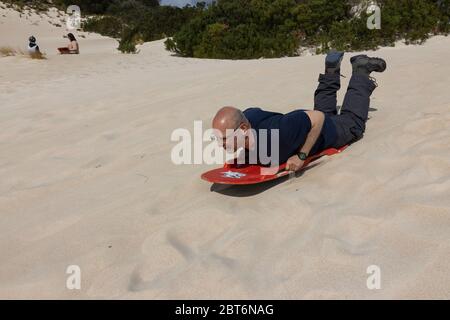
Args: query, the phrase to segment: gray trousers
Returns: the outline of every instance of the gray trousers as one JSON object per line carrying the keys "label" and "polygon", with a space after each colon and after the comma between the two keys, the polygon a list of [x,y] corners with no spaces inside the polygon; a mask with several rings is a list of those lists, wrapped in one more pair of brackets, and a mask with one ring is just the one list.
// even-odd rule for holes
{"label": "gray trousers", "polygon": [[352,75],[343,103],[340,114],[337,114],[337,98],[336,94],[340,87],[340,75],[334,74],[321,74],[319,77],[319,85],[315,92],[314,109],[323,112],[332,119],[335,124],[337,129],[338,137],[334,147],[337,148],[354,142],[362,138],[365,130],[365,124],[368,118],[368,114],[371,94],[376,87],[374,81],[363,75]]}

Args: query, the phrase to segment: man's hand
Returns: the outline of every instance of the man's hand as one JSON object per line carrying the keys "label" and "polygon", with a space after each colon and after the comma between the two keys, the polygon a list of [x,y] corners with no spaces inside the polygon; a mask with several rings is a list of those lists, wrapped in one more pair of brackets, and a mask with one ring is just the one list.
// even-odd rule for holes
{"label": "man's hand", "polygon": [[301,169],[304,163],[297,155],[293,155],[293,156],[289,158],[286,164],[285,170],[290,171],[297,171]]}

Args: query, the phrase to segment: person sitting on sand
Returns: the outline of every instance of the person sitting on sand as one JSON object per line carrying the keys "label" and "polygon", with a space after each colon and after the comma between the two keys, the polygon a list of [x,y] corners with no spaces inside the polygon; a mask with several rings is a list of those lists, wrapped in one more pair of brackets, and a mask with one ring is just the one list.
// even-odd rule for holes
{"label": "person sitting on sand", "polygon": [[28,53],[31,55],[37,55],[41,53],[39,47],[36,42],[36,38],[34,36],[30,36],[29,39],[28,49]]}
{"label": "person sitting on sand", "polygon": [[286,162],[286,170],[295,171],[301,169],[306,158],[310,155],[314,155],[328,148],[338,148],[352,143],[362,138],[365,131],[369,108],[371,94],[378,85],[370,76],[371,72],[383,72],[386,68],[386,63],[383,59],[361,55],[354,56],[350,60],[353,71],[343,103],[340,114],[337,113],[337,92],[340,88],[340,67],[344,52],[331,52],[326,56],[325,65],[325,73],[319,76],[319,84],[315,92],[314,103],[314,110],[296,110],[286,114],[266,111],[259,108],[250,108],[242,111],[234,107],[223,107],[218,111],[213,120],[212,125],[217,139],[223,148],[235,152],[242,146],[245,150],[247,161],[249,150],[254,151],[261,147],[260,135],[262,131],[266,135],[262,145],[266,150],[264,155],[270,155],[272,159],[270,130],[278,128],[278,163],[265,163],[256,151],[257,163],[263,165],[276,165]]}
{"label": "person sitting on sand", "polygon": [[68,33],[67,36],[68,37],[70,42],[68,46],[59,48],[58,49],[61,54],[79,54],[79,46],[77,41],[75,37],[72,33]]}

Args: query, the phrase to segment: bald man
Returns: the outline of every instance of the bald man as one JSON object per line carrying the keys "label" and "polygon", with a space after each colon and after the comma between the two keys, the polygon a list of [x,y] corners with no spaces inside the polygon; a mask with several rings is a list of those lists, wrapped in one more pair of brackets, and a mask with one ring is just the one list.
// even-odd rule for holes
{"label": "bald man", "polygon": [[[386,63],[383,59],[359,55],[355,56],[350,59],[353,71],[340,113],[337,115],[337,101],[336,94],[340,87],[340,67],[344,52],[331,52],[326,57],[324,74],[320,74],[318,87],[315,92],[315,100],[314,110],[296,110],[286,114],[266,111],[259,108],[250,108],[243,111],[233,107],[223,107],[218,111],[213,120],[212,125],[220,144],[228,151],[235,151],[241,147],[247,151],[246,156],[250,153],[256,154],[255,162],[264,165],[277,165],[286,162],[286,170],[295,171],[299,170],[308,156],[316,154],[330,147],[338,148],[361,139],[364,133],[368,114],[371,94],[377,85],[374,79],[370,77],[371,72],[383,72],[386,68]],[[270,155],[270,161],[264,155]],[[249,162],[248,155],[245,160]]]}

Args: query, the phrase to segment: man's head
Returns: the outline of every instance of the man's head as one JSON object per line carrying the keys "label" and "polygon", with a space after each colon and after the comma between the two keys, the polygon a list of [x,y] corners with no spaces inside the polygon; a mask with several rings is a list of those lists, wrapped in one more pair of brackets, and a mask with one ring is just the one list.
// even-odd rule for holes
{"label": "man's head", "polygon": [[[216,135],[220,144],[226,149],[234,151],[241,147],[248,148],[249,143],[248,138],[249,129],[252,127],[249,122],[241,110],[231,106],[227,106],[221,108],[216,114],[211,125],[216,132]],[[241,141],[245,144],[243,146]]]}

